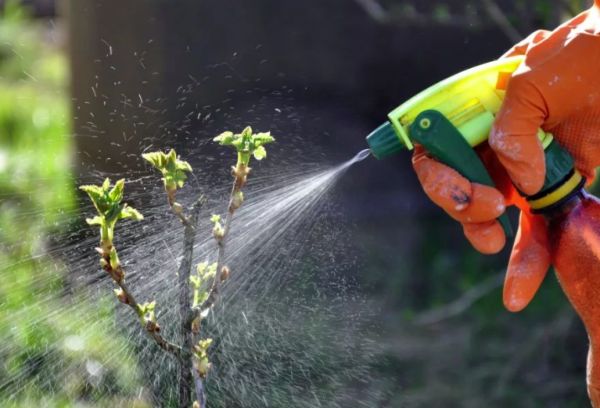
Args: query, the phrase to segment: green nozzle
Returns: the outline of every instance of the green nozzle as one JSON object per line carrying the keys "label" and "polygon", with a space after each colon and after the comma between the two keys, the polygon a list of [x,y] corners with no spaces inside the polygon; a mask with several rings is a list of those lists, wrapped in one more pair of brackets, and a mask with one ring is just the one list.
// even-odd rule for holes
{"label": "green nozzle", "polygon": [[371,134],[367,136],[366,140],[372,153],[377,159],[381,159],[399,152],[405,149],[404,145],[400,140],[391,122],[385,122],[371,133]]}

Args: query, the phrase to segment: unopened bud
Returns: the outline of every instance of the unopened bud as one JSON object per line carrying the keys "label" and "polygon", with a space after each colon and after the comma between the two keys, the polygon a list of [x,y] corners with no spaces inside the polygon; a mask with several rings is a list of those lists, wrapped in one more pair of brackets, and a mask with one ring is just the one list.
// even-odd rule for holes
{"label": "unopened bud", "polygon": [[114,281],[118,283],[122,282],[125,276],[123,269],[120,266],[115,269],[111,268],[107,270],[109,274]]}
{"label": "unopened bud", "polygon": [[233,196],[231,201],[231,205],[230,206],[231,210],[237,210],[242,205],[244,200],[244,196],[242,191],[237,191]]}
{"label": "unopened bud", "polygon": [[173,212],[177,214],[181,214],[183,212],[183,208],[182,205],[176,202],[172,205]]}
{"label": "unopened bud", "polygon": [[207,374],[211,367],[211,365],[207,358],[201,358],[197,365],[197,371],[201,378],[206,378]]}
{"label": "unopened bud", "polygon": [[159,324],[151,320],[146,320],[145,323],[146,330],[149,332],[153,332],[157,333],[160,332],[160,328]]}
{"label": "unopened bud", "polygon": [[246,165],[239,165],[236,167],[232,167],[232,174],[235,178],[240,179],[245,179],[248,174],[250,173],[251,169],[251,168]]}
{"label": "unopened bud", "polygon": [[213,229],[213,234],[215,238],[215,239],[219,241],[223,239],[225,233],[223,228],[220,224],[216,224],[214,228]]}
{"label": "unopened bud", "polygon": [[220,278],[221,282],[223,282],[229,278],[230,274],[230,270],[227,266],[223,266],[221,272]]}
{"label": "unopened bud", "polygon": [[125,293],[122,289],[115,289],[114,292],[120,302],[124,304],[129,304],[129,299]]}
{"label": "unopened bud", "polygon": [[199,318],[197,318],[192,321],[191,328],[192,333],[197,334],[201,333],[200,332],[201,319]]}

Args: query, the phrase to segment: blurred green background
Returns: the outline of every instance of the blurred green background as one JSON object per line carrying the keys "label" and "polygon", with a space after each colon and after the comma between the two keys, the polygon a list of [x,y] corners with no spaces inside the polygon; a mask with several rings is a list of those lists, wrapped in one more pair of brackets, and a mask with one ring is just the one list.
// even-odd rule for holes
{"label": "blurred green background", "polygon": [[0,25],[0,342],[0,407],[133,406],[141,393],[136,364],[125,351],[127,345],[116,333],[109,305],[75,302],[80,295],[69,288],[62,252],[56,250],[54,241],[61,240],[72,225],[79,225],[75,203],[72,161],[73,148],[68,90],[68,63],[63,46],[57,37],[62,33],[45,20],[33,20],[29,9],[22,7],[17,0],[4,4]]}
{"label": "blurred green background", "polygon": [[[150,100],[164,89],[174,94],[180,75],[168,56],[180,55],[184,67],[188,58],[201,66],[229,60],[235,77],[269,76],[245,71],[242,62],[231,61],[219,53],[204,61],[201,50],[187,58],[184,41],[175,37],[169,24],[147,16],[164,11],[165,21],[186,22],[185,18],[157,0],[151,8],[132,1],[146,20],[130,29],[124,24],[134,13],[109,2],[67,2],[66,11],[76,43],[71,46],[72,62],[68,62],[66,22],[37,4],[22,6],[17,0],[3,2],[0,35],[0,407],[148,406],[159,403],[149,398],[133,348],[113,317],[113,301],[82,302],[85,292],[72,282],[60,243],[82,227],[74,188],[77,178],[112,169],[94,153],[100,150],[135,168],[121,153],[137,152],[138,145],[113,148],[107,142],[126,134],[135,137],[135,120],[109,121],[97,101],[87,105],[81,96],[99,84],[93,68],[99,54],[107,55],[107,44],[134,43],[128,57],[144,65],[160,66],[162,88],[142,87],[145,76],[154,75],[152,70],[126,72],[124,63],[111,71],[110,62],[97,69],[116,72],[105,81],[114,82],[119,75],[129,78],[130,91],[106,91],[109,107],[136,98],[140,88]],[[551,274],[529,308],[514,316],[501,307],[501,288],[506,254],[485,258],[467,246],[453,222],[410,192],[419,190],[414,188],[395,200],[405,206],[388,210],[407,214],[392,221],[374,215],[390,197],[380,195],[375,181],[369,197],[356,197],[357,205],[348,211],[349,217],[358,214],[353,239],[360,248],[362,268],[354,273],[362,292],[377,311],[378,353],[370,362],[371,387],[377,388],[380,407],[580,407],[588,405],[585,388],[586,334]],[[365,89],[355,89],[345,83],[336,89],[334,80],[351,83],[355,78],[337,78],[342,68],[327,76],[328,65],[314,63],[324,93],[344,99],[353,94],[361,97],[360,114],[369,119],[360,125],[365,131],[406,95],[475,62],[483,62],[521,36],[540,27],[550,28],[588,6],[586,1],[433,2],[424,6],[418,2],[356,0],[352,16],[388,34],[410,27],[412,33],[461,26],[460,42],[444,46],[454,58],[432,67],[423,53],[406,62],[416,69],[399,72],[397,82],[382,84],[365,81]],[[321,93],[306,95],[308,118],[317,111],[327,118]],[[177,145],[186,145],[185,130],[165,131],[153,139],[169,138]],[[102,30],[107,19],[124,31],[107,42]],[[309,67],[298,75],[300,88],[312,86]],[[376,76],[383,69],[397,69],[383,63],[368,66],[368,77]],[[394,176],[411,177],[406,162],[390,170]],[[341,157],[325,137],[314,144]],[[150,51],[137,50],[135,36],[151,31],[153,35],[139,35]],[[331,110],[332,120],[342,123],[348,112]],[[225,92],[216,87],[206,92],[221,101]],[[156,42],[165,50],[164,61],[154,55]],[[96,30],[93,45],[83,43],[91,31]],[[223,125],[207,121],[207,134]],[[280,69],[308,62],[292,59]],[[356,140],[346,149],[351,153],[363,142]],[[92,127],[86,109],[98,115]],[[349,45],[348,56],[359,51],[360,46]],[[227,81],[221,77],[214,80],[227,90]],[[328,373],[336,365],[335,360],[322,368]],[[244,123],[248,118],[242,115],[230,121]],[[316,127],[322,127],[327,119],[317,119]],[[69,90],[69,65],[74,69]],[[493,38],[489,47],[480,37]],[[350,191],[353,187],[346,183],[341,190]],[[468,56],[457,51],[468,47]],[[360,174],[354,179],[367,184]],[[260,119],[270,126],[269,116]],[[107,139],[87,137],[100,134]]]}

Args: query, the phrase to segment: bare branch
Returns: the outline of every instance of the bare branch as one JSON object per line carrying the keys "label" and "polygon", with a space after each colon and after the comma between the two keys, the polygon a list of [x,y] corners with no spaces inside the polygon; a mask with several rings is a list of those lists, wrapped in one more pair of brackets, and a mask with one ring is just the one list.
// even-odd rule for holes
{"label": "bare branch", "polygon": [[415,318],[414,323],[418,325],[429,325],[438,323],[442,321],[459,315],[467,310],[477,301],[492,291],[501,286],[504,278],[504,272],[500,272],[477,285],[466,292],[458,299],[441,307],[422,313]]}
{"label": "bare branch", "polygon": [[[188,216],[184,215],[183,209],[181,205],[175,201],[175,197],[176,191],[170,191],[166,190],[167,192],[168,203],[173,213],[181,222],[185,227],[192,225],[191,221]],[[196,208],[197,201],[193,208]],[[202,196],[199,200],[203,200]]]}
{"label": "bare branch", "polygon": [[228,211],[226,217],[222,236],[216,240],[218,248],[216,273],[208,297],[203,304],[192,309],[189,318],[190,323],[201,316],[203,312],[213,307],[217,300],[220,289],[220,285],[222,276],[222,271],[224,266],[226,242],[231,226],[234,214],[238,207],[235,204],[235,198],[245,184],[249,173],[251,169],[245,165],[239,164],[232,171],[234,180],[229,199]]}
{"label": "bare branch", "polygon": [[355,0],[358,5],[362,7],[369,16],[374,20],[379,23],[387,23],[390,18],[388,13],[383,7],[377,0]]}
{"label": "bare branch", "polygon": [[[193,250],[195,241],[197,224],[200,210],[206,201],[202,195],[192,207],[191,212],[189,216],[185,216],[182,210],[174,213],[184,219],[184,237],[183,254],[178,273],[179,305],[179,309],[181,320],[180,334],[184,340],[183,348],[190,353],[193,348],[193,335],[188,317],[189,311],[191,307],[190,294],[190,276],[193,259]],[[192,362],[191,358],[186,358],[181,360],[180,369],[179,394],[179,406],[184,407],[190,407],[192,399],[191,393],[192,377]]]}
{"label": "bare branch", "polygon": [[[180,361],[185,358],[185,351],[179,346],[166,340],[159,332],[159,327],[155,324],[146,324],[144,327],[145,331],[149,337],[153,339],[160,348],[175,356]],[[139,316],[140,306],[131,292],[123,279],[118,281],[113,279],[120,289],[123,297],[119,297],[119,301],[131,307],[138,318]],[[111,268],[110,263],[103,269]],[[110,274],[110,271],[106,271]]]}
{"label": "bare branch", "polygon": [[203,381],[198,372],[196,368],[194,367],[192,371],[193,373],[194,382],[197,399],[200,408],[206,408],[206,396],[205,394]]}
{"label": "bare branch", "polygon": [[507,16],[497,4],[494,0],[483,0],[484,8],[491,20],[500,28],[510,41],[514,43],[518,42],[524,38],[524,37],[511,23]]}
{"label": "bare branch", "polygon": [[539,352],[540,343],[547,341],[549,336],[554,336],[558,337],[567,332],[575,316],[571,308],[565,307],[556,317],[555,319],[536,329],[529,338],[522,342],[518,352],[514,353],[512,358],[506,363],[502,372],[491,395],[495,399],[506,394],[506,389],[510,382],[529,357]]}

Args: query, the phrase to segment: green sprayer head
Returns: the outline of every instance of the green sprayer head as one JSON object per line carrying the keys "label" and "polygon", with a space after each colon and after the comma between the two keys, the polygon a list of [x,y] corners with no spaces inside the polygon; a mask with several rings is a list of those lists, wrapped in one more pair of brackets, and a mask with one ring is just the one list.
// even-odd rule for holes
{"label": "green sprayer head", "polygon": [[400,140],[393,127],[391,122],[387,121],[376,129],[370,134],[366,138],[367,143],[372,153],[378,160],[395,154],[406,149],[405,145]]}

